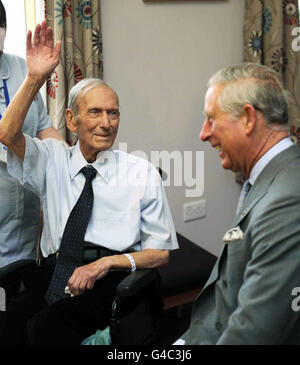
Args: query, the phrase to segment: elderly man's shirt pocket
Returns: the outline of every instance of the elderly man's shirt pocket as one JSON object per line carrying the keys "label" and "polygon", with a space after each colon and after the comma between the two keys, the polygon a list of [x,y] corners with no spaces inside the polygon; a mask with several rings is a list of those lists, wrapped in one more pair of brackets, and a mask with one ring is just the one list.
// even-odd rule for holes
{"label": "elderly man's shirt pocket", "polygon": [[22,204],[23,194],[23,190],[19,183],[16,179],[10,178],[0,177],[0,189],[1,201],[0,218],[0,222],[5,223],[3,222],[8,222],[12,219],[16,219],[20,215],[20,211],[23,206]]}
{"label": "elderly man's shirt pocket", "polygon": [[[89,233],[92,242],[101,242],[104,244],[110,244],[120,245],[120,247],[125,244],[129,245],[139,240],[139,235],[137,238],[137,233],[139,233],[140,219],[140,213],[139,209],[127,209],[122,210],[110,209],[107,206],[103,209],[95,210],[93,217],[94,222],[97,224],[98,230]],[[122,231],[122,235],[118,234]]]}

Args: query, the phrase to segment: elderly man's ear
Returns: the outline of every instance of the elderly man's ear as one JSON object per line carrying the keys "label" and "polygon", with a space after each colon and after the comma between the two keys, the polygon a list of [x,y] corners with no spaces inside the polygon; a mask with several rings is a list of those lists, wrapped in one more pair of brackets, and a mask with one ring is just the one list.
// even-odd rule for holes
{"label": "elderly man's ear", "polygon": [[257,112],[253,106],[249,104],[245,104],[243,108],[244,112],[244,122],[245,134],[248,136],[250,136],[254,130],[257,120]]}
{"label": "elderly man's ear", "polygon": [[67,126],[70,131],[74,133],[77,131],[78,123],[76,119],[75,113],[71,110],[72,109],[67,108],[65,113],[66,121]]}

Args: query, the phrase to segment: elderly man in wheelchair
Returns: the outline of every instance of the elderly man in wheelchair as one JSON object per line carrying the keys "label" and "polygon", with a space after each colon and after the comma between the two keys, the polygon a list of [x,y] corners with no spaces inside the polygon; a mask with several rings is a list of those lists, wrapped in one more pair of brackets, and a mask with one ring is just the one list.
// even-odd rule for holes
{"label": "elderly man in wheelchair", "polygon": [[[78,135],[78,143],[71,148],[61,141],[49,139],[42,142],[21,133],[25,116],[38,91],[47,78],[59,63],[61,42],[57,42],[54,47],[52,29],[44,22],[36,27],[33,37],[29,30],[27,37],[27,50],[26,54],[28,70],[26,78],[4,114],[0,126],[0,142],[8,148],[7,166],[9,173],[40,197],[43,207],[43,219],[44,223],[41,241],[42,258],[38,264],[26,261],[13,263],[0,270],[0,285],[6,289],[8,298],[6,311],[0,311],[0,344],[44,344],[51,345],[80,344],[87,337],[99,330],[110,328],[111,343],[145,343],[153,341],[151,329],[161,308],[161,301],[159,297],[159,278],[156,269],[168,264],[169,251],[178,248],[175,229],[158,170],[145,160],[111,149],[117,134],[119,123],[119,102],[116,92],[100,79],[85,79],[74,86],[70,93],[66,117],[67,128]],[[17,286],[22,282],[23,291]],[[138,328],[132,331],[134,323]]]}

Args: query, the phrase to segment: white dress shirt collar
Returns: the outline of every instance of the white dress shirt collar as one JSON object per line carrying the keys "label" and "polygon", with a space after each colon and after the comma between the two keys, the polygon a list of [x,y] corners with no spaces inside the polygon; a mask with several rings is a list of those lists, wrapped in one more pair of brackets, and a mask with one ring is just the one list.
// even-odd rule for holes
{"label": "white dress shirt collar", "polygon": [[[100,151],[97,155],[96,160],[91,164],[97,171],[102,177],[107,184],[109,180],[109,169],[114,166],[110,166],[115,163],[115,158],[109,158],[114,154],[113,150],[109,149],[105,151]],[[82,153],[80,147],[80,142],[78,141],[71,151],[70,166],[70,176],[72,180],[73,180],[83,167],[90,163],[88,163]]]}
{"label": "white dress shirt collar", "polygon": [[289,137],[283,139],[276,144],[262,156],[252,169],[250,175],[249,180],[251,184],[252,185],[253,185],[255,181],[266,165],[277,155],[284,150],[288,148],[293,145],[293,143]]}

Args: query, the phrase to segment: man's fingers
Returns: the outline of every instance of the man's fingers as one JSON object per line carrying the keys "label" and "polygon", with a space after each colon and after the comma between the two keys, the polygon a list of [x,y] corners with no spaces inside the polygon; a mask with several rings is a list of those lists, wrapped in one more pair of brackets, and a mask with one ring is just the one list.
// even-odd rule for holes
{"label": "man's fingers", "polygon": [[96,280],[95,276],[86,266],[84,267],[78,268],[74,270],[74,272],[70,278],[68,282],[68,286],[70,290],[75,296],[78,295],[82,294],[85,290],[90,289],[92,289]]}
{"label": "man's fingers", "polygon": [[79,279],[78,277],[78,281],[76,285],[75,286],[74,291],[74,295],[80,295],[84,290],[85,292],[86,284],[86,279],[84,277],[80,277]]}
{"label": "man's fingers", "polygon": [[87,289],[87,285],[86,280],[82,279],[74,286],[75,287],[71,289],[72,294],[74,294],[76,296],[81,294]]}
{"label": "man's fingers", "polygon": [[95,282],[95,280],[89,280],[86,285],[86,288],[90,290],[93,289]]}
{"label": "man's fingers", "polygon": [[68,282],[68,286],[70,290],[75,296],[80,294],[85,290],[86,282],[87,281],[78,271],[78,269],[75,269],[74,272],[70,278]]}
{"label": "man's fingers", "polygon": [[30,29],[27,33],[26,44],[26,50],[29,51],[31,50],[32,46],[32,33]]}
{"label": "man's fingers", "polygon": [[57,61],[55,62],[59,62],[60,58],[61,49],[62,43],[62,41],[57,41],[57,43],[55,45],[53,52],[53,58]]}
{"label": "man's fingers", "polygon": [[40,38],[41,26],[40,24],[36,24],[38,25],[36,26],[33,38],[33,44],[35,47],[39,45],[40,43]]}
{"label": "man's fingers", "polygon": [[46,46],[52,49],[53,47],[53,31],[51,27],[47,27],[46,32]]}
{"label": "man's fingers", "polygon": [[47,28],[47,24],[44,20],[41,25],[40,38],[40,42],[43,46],[44,45],[46,44]]}

